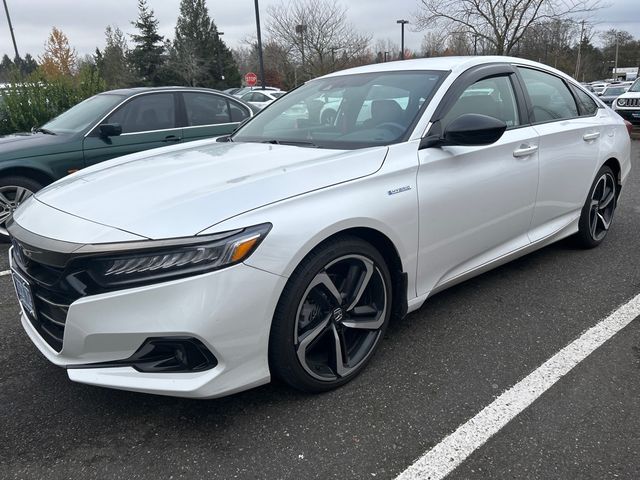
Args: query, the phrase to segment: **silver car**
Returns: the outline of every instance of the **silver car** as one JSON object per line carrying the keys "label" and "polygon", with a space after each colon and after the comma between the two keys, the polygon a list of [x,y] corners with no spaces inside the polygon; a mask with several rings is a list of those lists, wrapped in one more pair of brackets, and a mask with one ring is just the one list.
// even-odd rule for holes
{"label": "silver car", "polygon": [[[46,358],[65,368],[73,381],[128,390],[189,397],[217,397],[266,383],[274,376],[301,390],[319,392],[340,386],[359,374],[379,347],[390,320],[417,309],[434,293],[562,238],[573,236],[576,244],[588,249],[603,243],[611,227],[618,199],[630,171],[630,139],[626,123],[570,77],[538,63],[510,57],[444,57],[377,64],[335,73],[310,81],[278,100],[230,136],[134,154],[100,164],[60,180],[36,194],[19,207],[8,227],[12,240],[10,260],[25,331]],[[322,121],[320,97],[330,98],[337,110],[330,122]]]}

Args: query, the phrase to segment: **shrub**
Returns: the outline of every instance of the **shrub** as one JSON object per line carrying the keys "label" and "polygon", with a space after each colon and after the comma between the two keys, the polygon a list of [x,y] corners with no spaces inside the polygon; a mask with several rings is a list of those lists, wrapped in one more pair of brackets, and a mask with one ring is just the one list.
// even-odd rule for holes
{"label": "shrub", "polygon": [[43,124],[86,98],[104,90],[104,82],[99,76],[94,66],[86,65],[74,77],[60,76],[48,79],[40,71],[26,77],[14,75],[11,82],[2,92],[2,100],[0,104],[0,135],[28,131]]}

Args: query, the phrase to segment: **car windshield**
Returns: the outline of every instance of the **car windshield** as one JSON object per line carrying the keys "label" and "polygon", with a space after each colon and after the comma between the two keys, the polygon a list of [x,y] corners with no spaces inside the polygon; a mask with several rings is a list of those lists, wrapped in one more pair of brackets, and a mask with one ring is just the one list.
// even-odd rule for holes
{"label": "car windshield", "polygon": [[55,133],[76,133],[82,131],[96,123],[106,114],[123,100],[126,96],[113,94],[100,94],[89,98],[69,109],[42,126],[42,128]]}
{"label": "car windshield", "polygon": [[235,142],[256,142],[289,144],[322,148],[353,149],[395,143],[406,138],[423,106],[428,102],[446,73],[441,71],[403,71],[399,72],[381,72],[347,75],[316,79],[289,93],[270,106],[236,132],[231,139]]}
{"label": "car windshield", "polygon": [[621,95],[626,92],[626,88],[624,87],[609,87],[607,88],[606,88],[603,94],[603,96],[617,96]]}
{"label": "car windshield", "polygon": [[278,98],[282,96],[286,92],[275,92],[271,93],[271,97],[272,95],[274,98]]}
{"label": "car windshield", "polygon": [[640,78],[638,79],[637,79],[629,89],[628,91],[633,92],[640,92]]}

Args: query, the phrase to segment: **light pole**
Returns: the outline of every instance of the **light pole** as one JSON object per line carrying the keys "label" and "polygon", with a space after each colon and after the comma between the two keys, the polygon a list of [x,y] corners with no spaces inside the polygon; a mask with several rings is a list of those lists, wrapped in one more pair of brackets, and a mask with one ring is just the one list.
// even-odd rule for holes
{"label": "light pole", "polygon": [[221,51],[221,43],[220,36],[224,35],[224,32],[221,32],[216,30],[217,48],[216,47],[217,52],[217,56],[218,70],[220,75],[221,81],[225,81],[223,66],[221,60],[220,49]]}
{"label": "light pole", "polygon": [[263,52],[262,48],[261,35],[258,0],[254,0],[255,8],[256,21],[257,33],[257,41],[259,64],[260,82],[263,90],[265,89],[264,70]]}
{"label": "light pole", "polygon": [[299,24],[295,26],[295,32],[300,35],[301,43],[301,56],[302,66],[301,64],[302,72],[302,81],[304,81],[305,71],[305,63],[304,40],[304,34],[306,30],[307,26],[303,24]]}
{"label": "light pole", "polygon": [[404,61],[404,30],[405,24],[409,24],[409,21],[402,19],[396,21],[396,23],[400,24],[401,26],[401,46],[400,59]]}
{"label": "light pole", "polygon": [[14,33],[6,0],[3,0],[5,10],[8,24],[10,31],[13,44],[16,58],[15,59],[16,61],[19,57],[19,55],[16,42]]}
{"label": "light pole", "polygon": [[618,31],[616,31],[615,34],[615,38],[616,42],[615,47],[615,55],[614,74],[614,80],[617,80],[618,72],[618,62],[619,44]]}

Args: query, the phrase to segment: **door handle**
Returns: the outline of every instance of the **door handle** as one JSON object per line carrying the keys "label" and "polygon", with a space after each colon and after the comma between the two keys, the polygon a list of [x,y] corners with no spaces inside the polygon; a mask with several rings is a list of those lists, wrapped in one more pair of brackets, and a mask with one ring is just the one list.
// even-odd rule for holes
{"label": "door handle", "polygon": [[525,145],[523,144],[517,149],[513,152],[513,156],[517,158],[529,156],[533,154],[538,150],[538,146],[536,145]]}
{"label": "door handle", "polygon": [[590,141],[595,140],[600,137],[600,132],[592,132],[594,133],[590,133],[583,135],[583,140],[586,141]]}
{"label": "door handle", "polygon": [[168,135],[170,136],[166,136],[162,141],[166,143],[171,142],[177,142],[181,140],[181,138],[177,136],[173,135]]}

